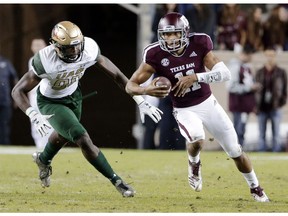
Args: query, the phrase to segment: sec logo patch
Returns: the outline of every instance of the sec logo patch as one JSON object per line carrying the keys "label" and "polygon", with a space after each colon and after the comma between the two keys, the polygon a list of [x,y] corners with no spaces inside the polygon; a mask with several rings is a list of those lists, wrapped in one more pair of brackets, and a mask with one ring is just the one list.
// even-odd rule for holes
{"label": "sec logo patch", "polygon": [[167,67],[170,63],[170,61],[166,58],[165,58],[161,60],[161,65]]}

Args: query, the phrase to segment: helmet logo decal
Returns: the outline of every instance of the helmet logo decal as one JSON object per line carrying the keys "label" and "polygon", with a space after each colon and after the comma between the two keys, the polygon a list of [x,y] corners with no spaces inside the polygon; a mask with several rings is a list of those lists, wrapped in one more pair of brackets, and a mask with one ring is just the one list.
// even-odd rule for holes
{"label": "helmet logo decal", "polygon": [[74,40],[73,42],[72,40],[70,44],[72,45],[81,43],[81,41],[79,40]]}
{"label": "helmet logo decal", "polygon": [[175,31],[175,29],[176,29],[174,25],[168,25],[164,27],[164,30],[167,31]]}
{"label": "helmet logo decal", "polygon": [[169,59],[165,58],[161,60],[161,65],[167,67],[170,63]]}

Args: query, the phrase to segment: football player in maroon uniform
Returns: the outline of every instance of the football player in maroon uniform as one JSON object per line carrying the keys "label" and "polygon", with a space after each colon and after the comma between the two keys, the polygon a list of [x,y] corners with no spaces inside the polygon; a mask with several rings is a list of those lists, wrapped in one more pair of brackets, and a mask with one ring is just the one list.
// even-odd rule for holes
{"label": "football player in maroon uniform", "polygon": [[[250,188],[250,191],[255,200],[261,202],[269,202],[268,198],[260,186],[252,165],[249,159],[242,149],[238,142],[236,133],[233,124],[224,110],[218,102],[212,93],[209,84],[212,83],[228,81],[231,77],[230,72],[226,65],[215,56],[212,51],[213,45],[209,36],[203,33],[189,33],[189,24],[186,18],[182,14],[173,12],[167,14],[159,20],[158,31],[158,42],[150,44],[144,49],[143,56],[143,61],[139,67],[132,76],[126,86],[127,93],[134,95],[149,95],[157,97],[164,97],[169,94],[173,103],[173,113],[178,123],[181,133],[185,138],[187,143],[188,161],[188,181],[191,187],[196,191],[201,191],[202,187],[200,152],[203,146],[205,138],[204,127],[212,134],[230,158],[234,160],[238,170],[242,173]],[[170,91],[160,86],[155,86],[156,78],[147,86],[139,86],[155,73],[168,78],[172,84],[172,89]]]}

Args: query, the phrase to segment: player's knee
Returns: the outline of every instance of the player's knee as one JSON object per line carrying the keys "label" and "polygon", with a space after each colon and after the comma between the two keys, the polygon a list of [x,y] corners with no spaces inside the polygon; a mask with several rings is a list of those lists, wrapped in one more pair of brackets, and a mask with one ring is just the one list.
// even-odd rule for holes
{"label": "player's knee", "polygon": [[202,139],[198,140],[192,143],[187,143],[187,149],[194,149],[192,150],[196,151],[194,150],[199,151],[203,148],[204,142],[204,141],[205,140]]}
{"label": "player's knee", "polygon": [[89,133],[85,133],[83,134],[77,138],[75,142],[79,147],[84,148],[90,144],[88,143],[91,143],[92,142],[89,135],[87,134]]}
{"label": "player's knee", "polygon": [[197,141],[193,143],[194,148],[200,150],[202,149],[204,144],[204,140],[202,139],[201,139],[197,140]]}
{"label": "player's knee", "polygon": [[233,158],[237,158],[241,156],[243,152],[242,149],[241,145],[236,145],[238,146],[234,148],[227,152],[226,152],[229,157],[235,159]]}
{"label": "player's knee", "polygon": [[69,142],[69,140],[68,140],[55,131],[53,131],[48,140],[48,142],[53,143],[60,146],[60,145],[64,146],[65,144]]}
{"label": "player's knee", "polygon": [[204,131],[199,131],[197,134],[195,131],[191,132],[184,130],[182,130],[180,131],[182,135],[186,140],[189,143],[194,143],[205,140],[205,135]]}
{"label": "player's knee", "polygon": [[[76,141],[80,139],[80,138],[85,139],[89,139],[90,139],[89,135],[88,135],[85,129],[82,125],[78,125],[79,124],[75,125],[72,125],[69,129],[68,134],[69,140],[70,140],[76,143]],[[88,138],[87,138],[87,134],[88,136]]]}
{"label": "player's knee", "polygon": [[86,132],[80,136],[75,142],[82,150],[82,151],[87,152],[96,152],[94,151],[98,152],[100,151],[97,146],[94,145],[88,133]]}

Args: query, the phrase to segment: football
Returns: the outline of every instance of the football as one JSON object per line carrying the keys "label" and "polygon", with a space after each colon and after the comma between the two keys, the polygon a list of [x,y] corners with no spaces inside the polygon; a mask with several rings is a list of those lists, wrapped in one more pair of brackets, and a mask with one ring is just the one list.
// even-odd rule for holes
{"label": "football", "polygon": [[172,86],[170,80],[168,78],[161,76],[156,78],[157,79],[158,79],[155,83],[156,86],[167,86],[167,89],[170,90]]}

